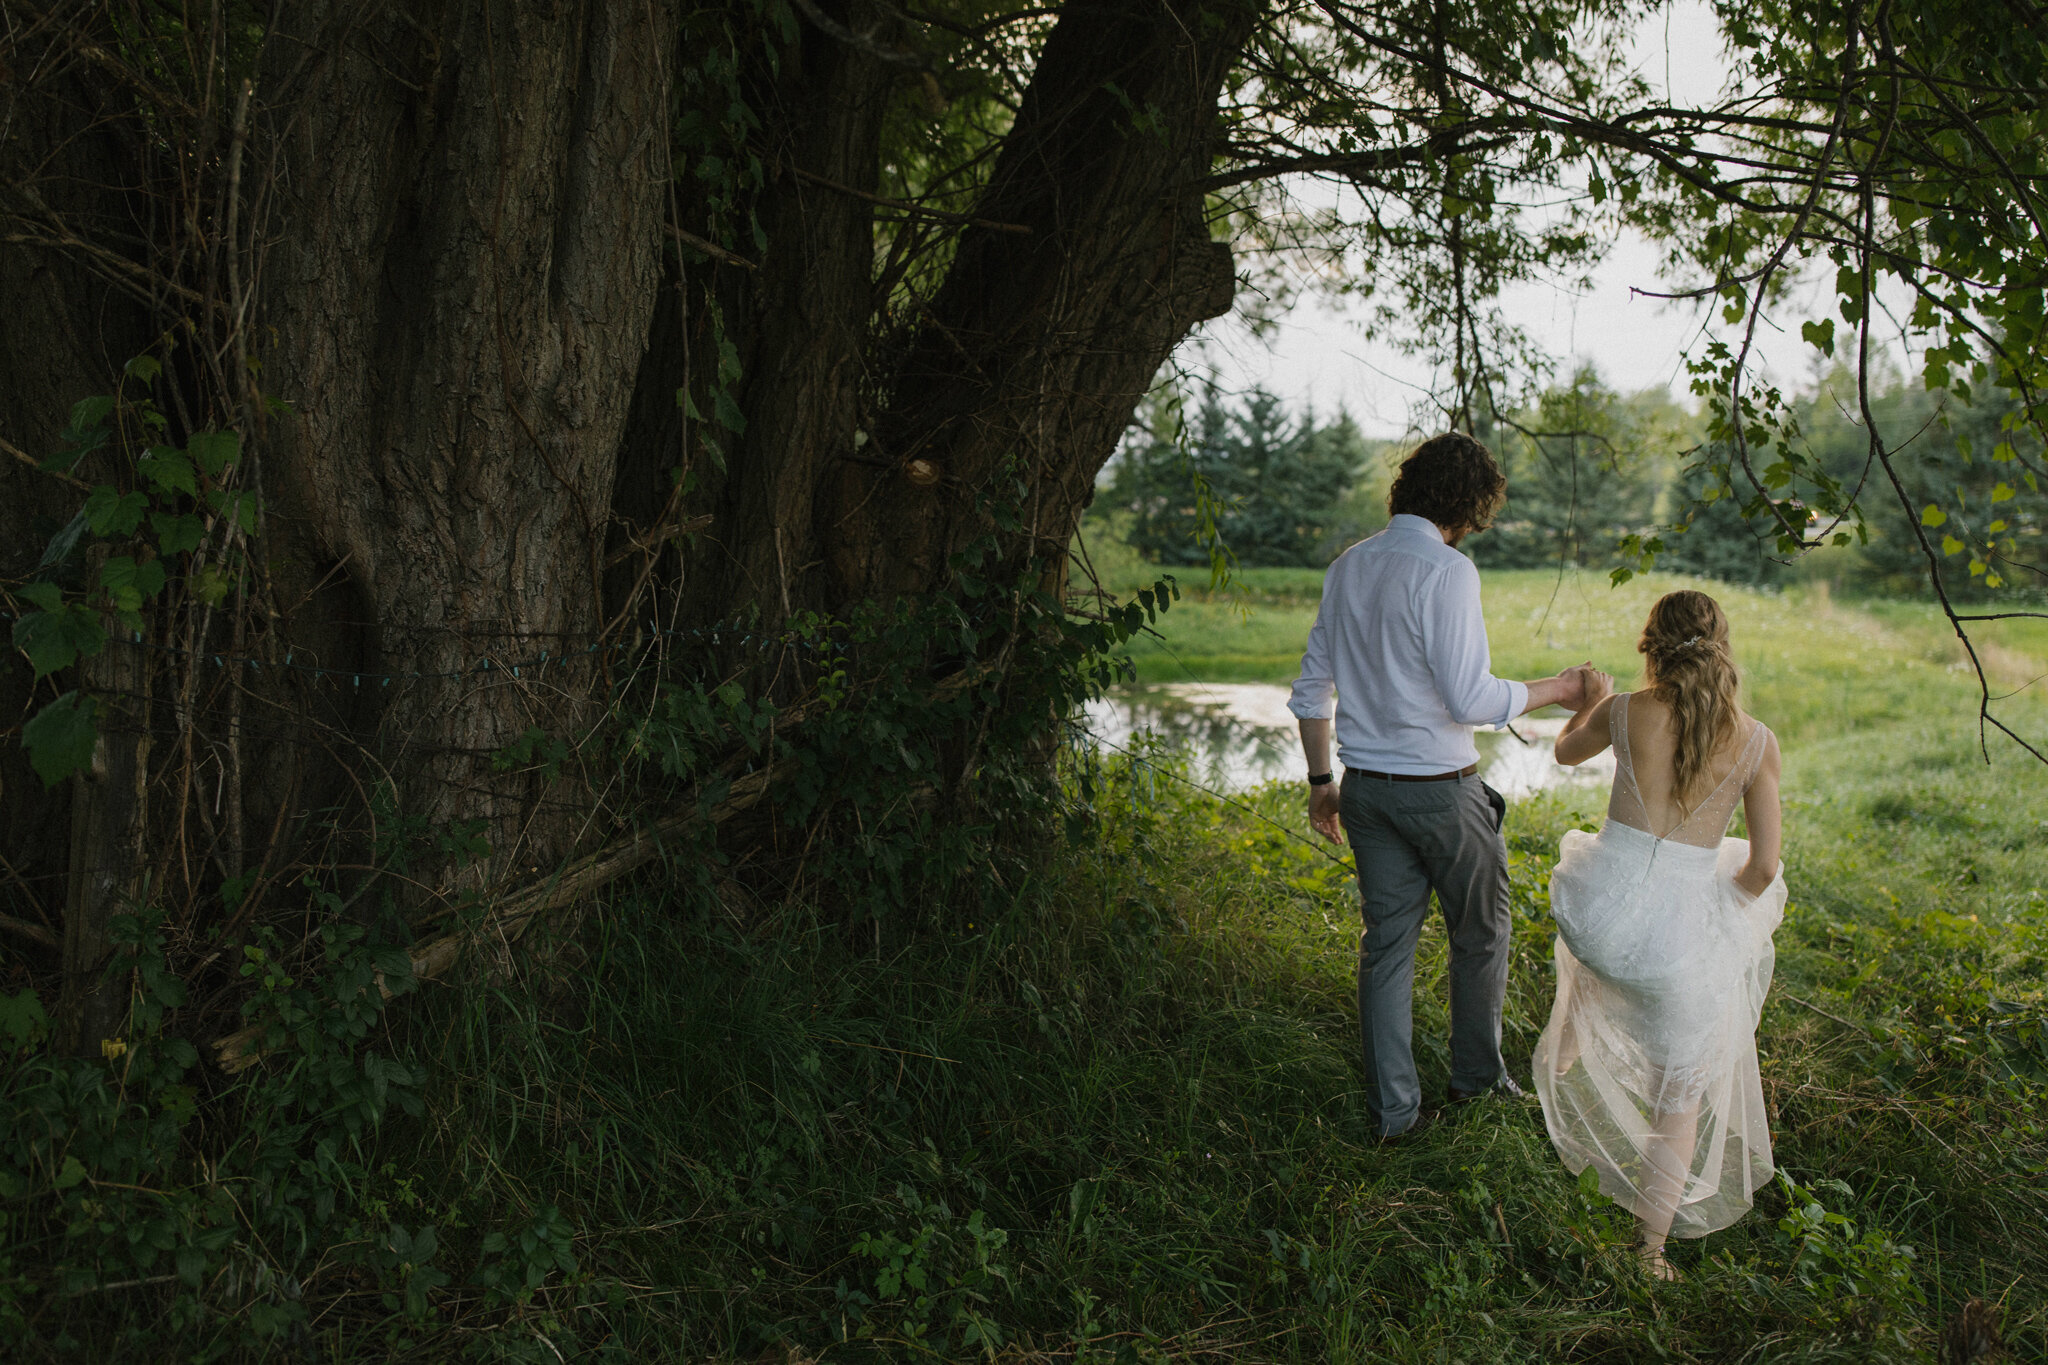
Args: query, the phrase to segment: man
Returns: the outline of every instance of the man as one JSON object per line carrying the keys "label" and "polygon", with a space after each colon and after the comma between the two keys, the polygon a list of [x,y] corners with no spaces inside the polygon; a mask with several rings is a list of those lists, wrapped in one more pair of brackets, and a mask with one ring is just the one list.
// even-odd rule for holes
{"label": "man", "polygon": [[[1349,549],[1331,565],[1289,706],[1297,717],[1309,774],[1311,825],[1335,843],[1342,824],[1354,852],[1363,908],[1358,993],[1368,1106],[1384,1142],[1412,1132],[1423,1122],[1420,1086],[1411,1048],[1414,953],[1433,888],[1444,913],[1450,944],[1451,1102],[1458,1103],[1495,1088],[1519,1097],[1500,1055],[1500,1023],[1510,944],[1507,855],[1501,828],[1506,802],[1478,779],[1474,725],[1504,725],[1525,711],[1553,703],[1577,710],[1585,666],[1526,684],[1492,676],[1477,569],[1456,547],[1466,535],[1485,529],[1504,500],[1506,483],[1492,452],[1470,436],[1454,432],[1424,442],[1403,462],[1389,496],[1390,525]],[[1333,720],[1343,775],[1337,786],[1329,758]]]}

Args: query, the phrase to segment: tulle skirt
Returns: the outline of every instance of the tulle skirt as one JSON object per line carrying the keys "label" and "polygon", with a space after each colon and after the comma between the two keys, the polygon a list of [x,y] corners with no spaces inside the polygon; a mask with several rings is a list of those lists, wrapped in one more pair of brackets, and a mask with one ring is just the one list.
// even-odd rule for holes
{"label": "tulle skirt", "polygon": [[1754,899],[1732,880],[1748,858],[1747,840],[1723,839],[1717,848],[1672,843],[1611,820],[1595,835],[1567,832],[1551,882],[1551,909],[1558,925],[1556,1001],[1533,1058],[1535,1082],[1551,1138],[1570,1170],[1596,1169],[1603,1192],[1656,1228],[1668,1218],[1670,1236],[1698,1237],[1731,1225],[1751,1207],[1755,1190],[1773,1174],[1771,1146],[1755,1051],[1755,1032],[1774,966],[1771,935],[1782,917],[1786,896],[1782,872]]}

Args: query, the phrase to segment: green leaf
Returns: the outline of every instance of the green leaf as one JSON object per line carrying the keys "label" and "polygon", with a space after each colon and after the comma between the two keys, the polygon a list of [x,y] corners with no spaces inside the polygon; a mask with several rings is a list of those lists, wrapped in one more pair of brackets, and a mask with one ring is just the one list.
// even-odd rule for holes
{"label": "green leaf", "polygon": [[1947,556],[1953,556],[1966,548],[1965,543],[1951,534],[1945,534],[1941,543],[1942,553]]}
{"label": "green leaf", "polygon": [[57,611],[63,606],[63,598],[62,589],[56,584],[44,580],[27,584],[18,590],[20,596],[47,612]]}
{"label": "green leaf", "polygon": [[190,581],[193,593],[206,605],[217,606],[225,599],[232,586],[232,578],[217,564],[209,563]]}
{"label": "green leaf", "polygon": [[83,509],[52,538],[34,572],[39,573],[60,564],[69,558],[78,541],[90,525],[90,518],[87,511]]}
{"label": "green leaf", "polygon": [[149,355],[139,355],[129,360],[124,367],[124,374],[145,384],[153,383],[162,370],[161,362]]}
{"label": "green leaf", "polygon": [[42,469],[58,472],[68,472],[85,456],[106,443],[110,434],[104,423],[115,405],[112,396],[96,396],[82,400],[74,406],[69,424],[59,436],[64,448],[42,462]]}
{"label": "green leaf", "polygon": [[33,767],[48,787],[53,787],[70,775],[89,766],[97,738],[95,701],[74,691],[66,693],[45,707],[25,723],[22,730],[22,742]]}
{"label": "green leaf", "polygon": [[222,489],[215,489],[207,495],[208,505],[247,533],[252,534],[256,531],[257,509],[257,499],[253,492]]}
{"label": "green leaf", "polygon": [[1995,504],[2013,499],[2016,495],[2015,489],[2001,480],[1993,489],[1990,496],[1990,501]]}
{"label": "green leaf", "polygon": [[735,434],[743,434],[746,429],[746,419],[744,414],[735,402],[727,389],[721,387],[714,393],[714,411],[719,424]]}
{"label": "green leaf", "polygon": [[1935,504],[1929,502],[1923,510],[1920,520],[1923,526],[1936,527],[1943,525],[1947,519],[1946,513]]}
{"label": "green leaf", "polygon": [[77,443],[90,433],[102,426],[114,408],[115,400],[110,394],[84,398],[74,405],[68,426],[61,437],[68,442]]}
{"label": "green leaf", "polygon": [[1830,318],[1817,322],[1809,321],[1802,324],[1801,333],[1803,339],[1830,357],[1834,354],[1835,341],[1834,336],[1834,320]]}
{"label": "green leaf", "polygon": [[167,555],[197,549],[203,538],[203,524],[198,516],[191,514],[173,514],[155,511],[150,518],[152,528],[157,535],[160,552]]}
{"label": "green leaf", "polygon": [[103,537],[124,536],[135,531],[148,507],[148,497],[140,492],[122,493],[111,485],[101,485],[94,488],[84,505],[83,514],[94,535]]}
{"label": "green leaf", "polygon": [[60,1191],[75,1187],[87,1179],[87,1170],[75,1155],[67,1155],[57,1176],[54,1181],[55,1188]]}
{"label": "green leaf", "polygon": [[157,595],[167,580],[161,559],[153,559],[140,563],[127,555],[108,558],[100,570],[99,580],[101,588],[107,592],[119,612],[133,612],[139,610],[144,601]]}
{"label": "green leaf", "polygon": [[187,450],[191,458],[208,477],[218,479],[230,465],[239,461],[241,450],[240,434],[232,431],[206,432],[194,434],[187,443]]}
{"label": "green leaf", "polygon": [[47,1016],[34,989],[26,989],[15,995],[0,994],[0,1030],[4,1030],[17,1047],[30,1045],[44,1038],[47,1028]]}
{"label": "green leaf", "polygon": [[[25,615],[15,623],[11,642],[28,657],[35,677],[40,678],[69,666],[79,657],[94,655],[104,646],[105,635],[94,612],[78,604],[63,604],[60,597],[54,608]],[[30,587],[54,590],[54,585],[38,584]]]}
{"label": "green leaf", "polygon": [[172,447],[154,447],[137,462],[136,471],[165,492],[182,492],[190,496],[197,496],[197,483],[192,464],[184,453]]}

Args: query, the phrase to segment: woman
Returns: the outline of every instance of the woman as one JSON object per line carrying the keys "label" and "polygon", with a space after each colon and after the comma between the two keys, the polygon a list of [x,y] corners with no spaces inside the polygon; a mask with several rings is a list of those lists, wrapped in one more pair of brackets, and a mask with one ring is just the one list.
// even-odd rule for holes
{"label": "woman", "polygon": [[[1741,711],[1725,615],[1707,594],[1680,590],[1654,604],[1637,648],[1645,658],[1645,690],[1615,695],[1607,674],[1590,677],[1587,704],[1569,722],[1555,745],[1558,762],[1576,766],[1613,744],[1617,768],[1606,819],[1598,834],[1566,833],[1550,887],[1556,924],[1557,1001],[1534,1055],[1534,1077],[1551,1137],[1568,1168],[1597,1170],[1603,1192],[1637,1215],[1641,1225],[1641,1254],[1651,1274],[1676,1279],[1663,1251],[1667,1236],[1697,1237],[1733,1224],[1772,1175],[1772,1157],[1753,1037],[1774,964],[1771,937],[1787,898],[1780,867],[1779,751],[1774,734]],[[1744,808],[1749,839],[1723,838],[1738,800]]]}

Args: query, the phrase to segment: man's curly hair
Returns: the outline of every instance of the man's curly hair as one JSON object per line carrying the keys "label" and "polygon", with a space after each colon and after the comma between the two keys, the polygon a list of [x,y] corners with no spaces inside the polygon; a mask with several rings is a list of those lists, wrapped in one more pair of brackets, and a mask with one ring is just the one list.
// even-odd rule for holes
{"label": "man's curly hair", "polygon": [[1411,514],[1425,518],[1448,531],[1478,531],[1486,529],[1506,499],[1506,479],[1494,455],[1485,445],[1465,433],[1451,432],[1424,441],[1403,461],[1388,496],[1389,514]]}

